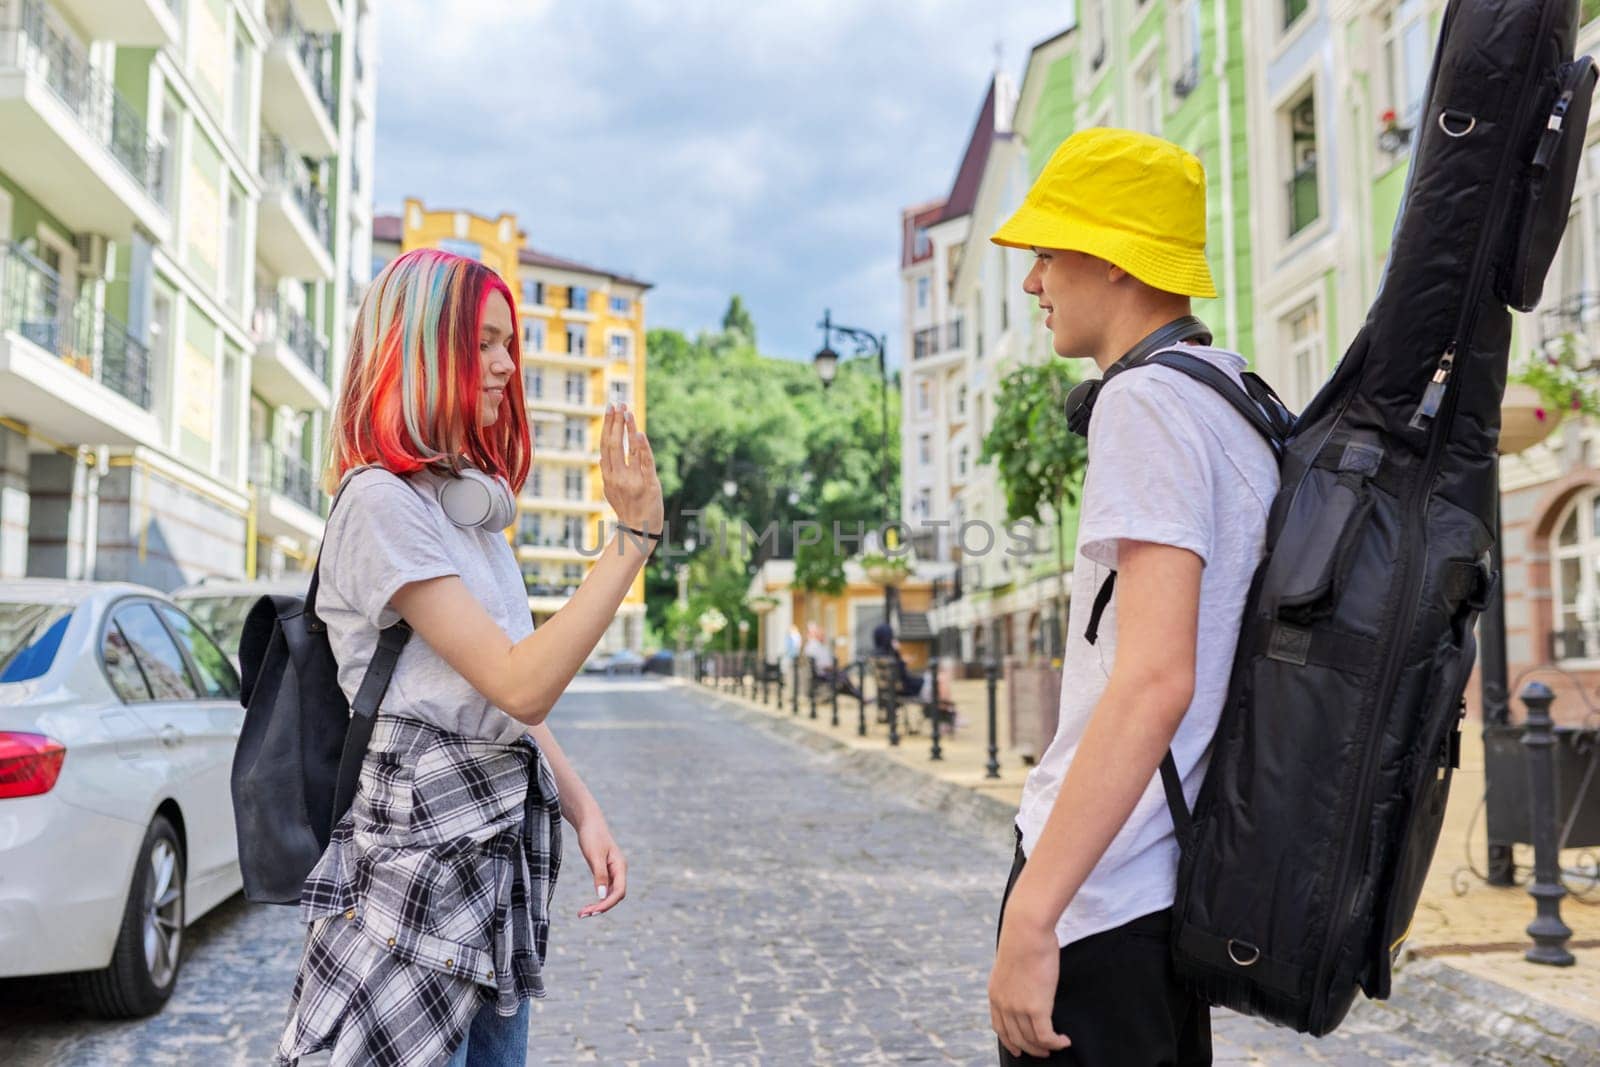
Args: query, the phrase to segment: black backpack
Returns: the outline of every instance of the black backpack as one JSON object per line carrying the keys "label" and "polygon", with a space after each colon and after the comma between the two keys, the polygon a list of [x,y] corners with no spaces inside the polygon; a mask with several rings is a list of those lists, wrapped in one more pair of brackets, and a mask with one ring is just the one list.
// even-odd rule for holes
{"label": "black backpack", "polygon": [[1265,554],[1248,598],[1229,689],[1194,812],[1187,812],[1170,755],[1161,768],[1181,850],[1172,929],[1177,973],[1209,1002],[1320,1036],[1338,1026],[1360,990],[1383,999],[1437,843],[1458,748],[1463,693],[1475,658],[1474,624],[1496,580],[1486,560],[1494,538],[1499,417],[1512,327],[1507,305],[1526,310],[1536,304],[1567,219],[1597,73],[1590,57],[1573,60],[1577,0],[1452,0],[1446,12],[1393,247],[1370,315],[1329,380],[1294,424],[1281,458],[1281,487],[1268,516]]}
{"label": "black backpack", "polygon": [[325,850],[334,827],[350,807],[377,710],[412,629],[402,620],[382,631],[352,709],[337,681],[337,667],[323,622],[315,614],[320,571],[320,550],[305,600],[289,596],[262,596],[248,614],[240,643],[241,703],[247,708],[232,767],[231,782],[244,895],[255,903],[298,904],[304,881]]}

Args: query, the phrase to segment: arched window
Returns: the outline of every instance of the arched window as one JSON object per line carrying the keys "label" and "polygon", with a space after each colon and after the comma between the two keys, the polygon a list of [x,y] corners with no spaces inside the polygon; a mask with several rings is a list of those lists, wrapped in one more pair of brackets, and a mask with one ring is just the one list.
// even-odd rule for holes
{"label": "arched window", "polygon": [[1557,660],[1600,659],[1600,490],[1591,489],[1581,493],[1567,506],[1555,527],[1552,546],[1552,575],[1555,618],[1551,644],[1551,657]]}

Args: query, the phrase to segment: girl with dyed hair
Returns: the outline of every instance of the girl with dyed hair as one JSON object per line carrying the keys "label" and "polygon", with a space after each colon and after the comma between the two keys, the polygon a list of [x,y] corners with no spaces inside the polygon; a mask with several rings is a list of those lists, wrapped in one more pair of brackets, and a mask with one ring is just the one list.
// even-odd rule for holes
{"label": "girl with dyed hair", "polygon": [[352,704],[386,628],[410,627],[374,724],[354,800],[304,887],[300,908],[309,930],[276,1063],[330,1049],[334,1065],[525,1064],[530,998],[541,997],[549,906],[561,857],[561,816],[571,822],[598,895],[578,916],[602,915],[624,898],[627,866],[598,806],[545,724],[556,702],[609,625],[662,531],[664,506],[650,446],[625,405],[607,407],[599,444],[604,493],[621,526],[568,603],[535,633],[519,568],[505,535],[531,461],[514,305],[508,285],[480,263],[435,250],[416,250],[395,260],[373,280],[361,305],[336,418],[331,479],[338,489],[324,535],[316,608],[337,660],[340,685]]}

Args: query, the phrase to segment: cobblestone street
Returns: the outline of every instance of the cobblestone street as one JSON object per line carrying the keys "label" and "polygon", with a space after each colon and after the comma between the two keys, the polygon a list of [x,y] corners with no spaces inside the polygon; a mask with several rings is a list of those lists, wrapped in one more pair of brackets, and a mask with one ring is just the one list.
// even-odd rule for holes
{"label": "cobblestone street", "polygon": [[[878,786],[840,772],[824,757],[700,702],[689,688],[619,681],[583,683],[564,699],[551,723],[602,802],[632,865],[629,899],[611,915],[579,922],[574,914],[592,892],[589,875],[569,835],[547,971],[550,995],[534,1013],[529,1063],[760,1063],[995,1062],[984,996],[998,897],[1009,863],[1009,841],[903,803]],[[0,983],[0,1062],[12,1067],[132,1064],[262,1064],[271,1054],[291,981],[301,932],[291,909],[249,906],[236,898],[190,930],[187,965],[172,1003],[155,1019],[113,1024],[87,1019],[60,1005],[60,991],[49,982]],[[1358,1010],[1340,1033],[1319,1043],[1219,1012],[1215,1025],[1217,1061],[1227,1063],[1449,1063],[1463,1060],[1389,1031],[1403,1014]]]}

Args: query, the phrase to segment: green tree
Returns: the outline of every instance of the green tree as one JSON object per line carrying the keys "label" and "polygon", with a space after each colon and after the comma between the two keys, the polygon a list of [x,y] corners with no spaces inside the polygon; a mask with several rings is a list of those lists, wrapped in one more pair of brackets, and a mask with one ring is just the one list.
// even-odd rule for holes
{"label": "green tree", "polygon": [[750,347],[755,348],[757,341],[757,336],[754,322],[740,295],[734,293],[722,320],[722,329],[725,334],[740,334]]}
{"label": "green tree", "polygon": [[1026,520],[1044,523],[1047,513],[1055,523],[1058,590],[1058,618],[1066,618],[1066,549],[1067,507],[1076,504],[1087,457],[1086,441],[1068,428],[1065,401],[1076,382],[1064,361],[1053,358],[1045,363],[1019,366],[1003,380],[995,406],[995,421],[983,441],[979,462],[995,462],[1006,499],[1007,522]]}

